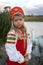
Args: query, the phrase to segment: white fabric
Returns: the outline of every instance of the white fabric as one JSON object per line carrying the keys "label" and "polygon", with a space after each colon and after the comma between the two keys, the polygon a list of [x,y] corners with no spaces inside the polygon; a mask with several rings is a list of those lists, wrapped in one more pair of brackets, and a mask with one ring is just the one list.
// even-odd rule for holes
{"label": "white fabric", "polygon": [[30,30],[29,33],[27,29],[27,33],[29,34],[27,41],[27,47],[26,54],[28,54],[28,58],[31,59],[31,55],[32,49],[32,42],[30,38],[31,37]]}
{"label": "white fabric", "polygon": [[27,42],[27,48],[26,53],[28,54],[28,58],[31,59],[31,55],[32,49],[32,43],[29,39]]}
{"label": "white fabric", "polygon": [[14,44],[10,44],[6,43],[5,46],[8,57],[9,57],[10,61],[14,61],[20,63],[24,61],[24,58],[22,54],[18,51],[17,52],[16,45]]}
{"label": "white fabric", "polygon": [[[14,44],[6,43],[5,46],[6,52],[10,60],[13,61],[20,63],[22,63],[24,61],[24,57],[23,56],[16,48],[17,36],[16,34],[16,39]],[[15,32],[16,31],[12,30],[7,33],[9,34],[14,34]],[[7,34],[7,36],[8,36],[8,35]]]}
{"label": "white fabric", "polygon": [[31,54],[32,48],[32,44],[31,40],[28,40],[27,43],[27,49],[26,53],[27,53]]}
{"label": "white fabric", "polygon": [[25,52],[29,54],[28,58],[29,56],[29,59],[31,59],[31,55],[32,49],[32,44],[31,40],[28,40],[27,47],[27,51]]}

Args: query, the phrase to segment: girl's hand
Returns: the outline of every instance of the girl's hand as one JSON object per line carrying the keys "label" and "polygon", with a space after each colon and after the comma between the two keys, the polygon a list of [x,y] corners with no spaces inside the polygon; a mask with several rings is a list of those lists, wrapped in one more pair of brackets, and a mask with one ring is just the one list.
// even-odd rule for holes
{"label": "girl's hand", "polygon": [[29,53],[28,53],[24,55],[24,57],[28,57]]}
{"label": "girl's hand", "polygon": [[24,61],[18,64],[21,64],[25,62],[28,62],[28,57],[24,57]]}
{"label": "girl's hand", "polygon": [[28,54],[24,54],[26,55],[24,57],[26,62],[28,62],[29,61]]}
{"label": "girl's hand", "polygon": [[28,58],[26,56],[25,61],[26,62],[28,62]]}

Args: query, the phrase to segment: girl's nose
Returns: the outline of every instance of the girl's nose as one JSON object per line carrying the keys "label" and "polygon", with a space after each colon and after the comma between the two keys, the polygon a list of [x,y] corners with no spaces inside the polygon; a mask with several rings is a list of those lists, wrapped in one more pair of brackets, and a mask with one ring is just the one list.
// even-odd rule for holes
{"label": "girl's nose", "polygon": [[22,20],[18,19],[18,23]]}
{"label": "girl's nose", "polygon": [[21,22],[18,18],[18,23],[20,23]]}

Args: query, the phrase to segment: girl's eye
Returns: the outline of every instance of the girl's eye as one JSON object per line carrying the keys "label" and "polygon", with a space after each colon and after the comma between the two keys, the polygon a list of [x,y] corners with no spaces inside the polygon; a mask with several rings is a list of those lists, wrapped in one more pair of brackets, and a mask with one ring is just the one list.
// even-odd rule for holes
{"label": "girl's eye", "polygon": [[19,20],[17,19],[13,21],[15,21],[15,22]]}
{"label": "girl's eye", "polygon": [[22,19],[18,19],[21,21],[22,21]]}

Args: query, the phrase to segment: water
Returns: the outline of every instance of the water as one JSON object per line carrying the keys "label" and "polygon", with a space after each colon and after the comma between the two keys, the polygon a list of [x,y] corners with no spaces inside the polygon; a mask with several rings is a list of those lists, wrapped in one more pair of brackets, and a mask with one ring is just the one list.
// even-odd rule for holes
{"label": "water", "polygon": [[[35,22],[25,22],[25,25],[28,31],[28,33],[31,33],[31,37],[33,41],[34,39],[36,42],[36,44],[40,43],[40,45],[43,49],[43,22],[39,22],[33,21]],[[39,45],[36,45],[32,53],[36,56],[40,56],[40,54],[38,46]],[[42,52],[43,54],[43,50],[42,48]]]}
{"label": "water", "polygon": [[43,22],[39,22],[33,21],[35,22],[25,22],[25,25],[27,29],[28,33],[31,33],[31,36],[34,40],[35,38],[35,37],[43,35]]}
{"label": "water", "polygon": [[26,28],[27,26],[28,32],[30,30],[34,31],[36,35],[43,35],[43,22],[39,22],[33,21],[35,22],[25,22]]}

